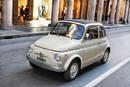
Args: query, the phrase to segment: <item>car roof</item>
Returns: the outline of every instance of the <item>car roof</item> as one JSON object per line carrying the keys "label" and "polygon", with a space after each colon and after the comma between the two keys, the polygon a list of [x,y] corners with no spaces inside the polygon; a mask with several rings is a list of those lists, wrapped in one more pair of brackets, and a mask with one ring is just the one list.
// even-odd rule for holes
{"label": "car roof", "polygon": [[97,24],[95,23],[101,24],[101,23],[94,21],[90,21],[82,19],[73,19],[69,20],[71,19],[65,19],[67,20],[62,20],[62,22],[66,22],[64,21],[70,22],[74,22],[81,23],[86,25],[87,24],[91,24],[92,23]]}

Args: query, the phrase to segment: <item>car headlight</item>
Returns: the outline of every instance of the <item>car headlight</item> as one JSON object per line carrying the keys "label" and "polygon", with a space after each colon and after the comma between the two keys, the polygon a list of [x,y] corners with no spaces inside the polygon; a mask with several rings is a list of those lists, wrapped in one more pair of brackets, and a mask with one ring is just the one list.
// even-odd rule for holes
{"label": "car headlight", "polygon": [[34,52],[33,51],[30,47],[29,52],[30,53]]}
{"label": "car headlight", "polygon": [[61,61],[61,59],[59,55],[57,53],[56,55],[55,53],[54,58],[57,62]]}
{"label": "car headlight", "polygon": [[33,51],[34,50],[30,47],[32,46],[29,46],[29,53],[32,53]]}

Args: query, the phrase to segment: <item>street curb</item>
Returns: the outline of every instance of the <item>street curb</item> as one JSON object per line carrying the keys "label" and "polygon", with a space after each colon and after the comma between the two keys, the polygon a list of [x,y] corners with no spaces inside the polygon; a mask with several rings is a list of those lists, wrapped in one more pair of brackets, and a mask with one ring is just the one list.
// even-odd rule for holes
{"label": "street curb", "polygon": [[34,33],[30,33],[20,34],[16,34],[4,35],[0,35],[0,40],[4,39],[8,39],[17,38],[24,37],[35,36],[42,35],[46,35],[50,32],[48,31],[44,32]]}
{"label": "street curb", "polygon": [[107,29],[110,29],[122,27],[129,27],[130,25],[123,25],[121,26],[112,26],[111,27],[109,26],[104,27]]}

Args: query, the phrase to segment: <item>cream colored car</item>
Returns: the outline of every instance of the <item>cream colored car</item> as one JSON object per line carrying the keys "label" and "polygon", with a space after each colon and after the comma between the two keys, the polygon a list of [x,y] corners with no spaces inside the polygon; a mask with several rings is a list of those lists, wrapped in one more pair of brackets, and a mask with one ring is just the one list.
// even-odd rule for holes
{"label": "cream colored car", "polygon": [[75,79],[78,74],[80,69],[82,69],[87,66],[95,62],[99,61],[103,64],[107,62],[109,56],[110,50],[109,42],[108,41],[104,27],[101,23],[94,22],[83,20],[64,20],[66,21],[61,21],[57,23],[47,36],[45,36],[37,41],[33,44],[30,47],[29,53],[27,54],[27,58],[29,61],[30,65],[34,68],[40,67],[54,71],[59,72],[64,72],[64,76],[67,80],[71,80]]}

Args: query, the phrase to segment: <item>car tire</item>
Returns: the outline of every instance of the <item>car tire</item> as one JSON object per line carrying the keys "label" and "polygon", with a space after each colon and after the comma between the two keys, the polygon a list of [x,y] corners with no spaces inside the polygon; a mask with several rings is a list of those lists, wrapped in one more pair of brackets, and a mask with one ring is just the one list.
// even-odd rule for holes
{"label": "car tire", "polygon": [[67,81],[71,81],[75,79],[77,76],[79,72],[80,67],[79,66],[80,63],[76,60],[75,60],[73,61],[72,61],[70,65],[66,71],[64,72],[64,76]]}
{"label": "car tire", "polygon": [[36,69],[40,67],[36,65],[30,62],[29,61],[30,66],[34,69]]}
{"label": "car tire", "polygon": [[109,56],[109,52],[110,54],[109,50],[106,50],[103,57],[100,61],[101,64],[105,64],[108,60]]}

